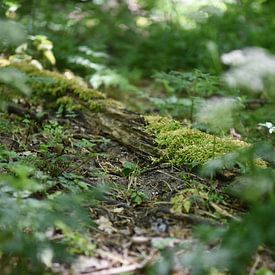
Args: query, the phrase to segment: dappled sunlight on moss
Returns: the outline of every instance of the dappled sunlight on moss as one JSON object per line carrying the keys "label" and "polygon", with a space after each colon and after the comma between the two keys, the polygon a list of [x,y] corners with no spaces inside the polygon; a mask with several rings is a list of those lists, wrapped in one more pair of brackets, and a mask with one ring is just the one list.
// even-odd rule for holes
{"label": "dappled sunlight on moss", "polygon": [[29,78],[28,83],[31,87],[34,94],[46,94],[50,95],[54,97],[59,97],[67,95],[74,95],[78,96],[81,100],[87,101],[93,99],[101,99],[105,98],[104,94],[100,93],[101,92],[86,87],[81,85],[75,80],[71,79],[67,79],[66,77],[61,74],[57,72],[53,72],[46,70],[40,70],[33,66],[29,64],[25,63],[15,63],[10,65],[10,66],[19,70],[25,73]]}
{"label": "dappled sunlight on moss", "polygon": [[163,151],[166,158],[176,165],[188,164],[194,166],[205,164],[208,160],[219,157],[236,150],[248,147],[247,143],[229,138],[225,138],[215,137],[215,149],[214,146],[214,136],[197,130],[186,127],[181,127],[179,122],[173,120],[168,118],[164,118],[157,116],[146,116],[148,123],[147,129],[156,136],[155,141]]}

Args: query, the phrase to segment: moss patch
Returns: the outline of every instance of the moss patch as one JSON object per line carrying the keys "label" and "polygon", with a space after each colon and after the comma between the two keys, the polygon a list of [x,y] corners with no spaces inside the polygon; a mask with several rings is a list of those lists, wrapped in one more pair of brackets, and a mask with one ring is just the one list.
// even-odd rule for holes
{"label": "moss patch", "polygon": [[25,73],[29,78],[28,83],[31,87],[34,94],[40,95],[43,94],[49,95],[56,98],[69,95],[73,95],[77,96],[81,100],[87,101],[95,99],[101,99],[105,98],[104,94],[100,93],[101,92],[86,87],[79,84],[76,80],[68,79],[60,73],[43,70],[38,69],[32,65],[24,63],[16,63],[9,66],[15,68]]}
{"label": "moss patch", "polygon": [[[213,137],[215,136],[197,130],[186,127],[182,127],[179,122],[170,119],[157,116],[147,116],[146,119],[148,123],[147,130],[156,136],[155,141],[162,150],[166,158],[172,163],[176,165],[181,165],[185,164],[195,166],[200,166],[204,164],[209,160],[243,148],[249,147],[249,144],[228,138]],[[213,156],[213,154],[214,139],[215,141],[215,152]]]}
{"label": "moss patch", "polygon": [[57,99],[57,105],[60,106],[62,105],[66,107],[68,110],[73,111],[80,110],[82,109],[82,105],[81,104],[77,104],[75,103],[73,98],[68,96],[64,96]]}

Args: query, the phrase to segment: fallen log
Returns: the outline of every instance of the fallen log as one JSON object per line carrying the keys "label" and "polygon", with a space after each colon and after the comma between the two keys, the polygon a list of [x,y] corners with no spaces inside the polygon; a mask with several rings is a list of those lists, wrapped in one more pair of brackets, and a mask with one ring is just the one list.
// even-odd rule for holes
{"label": "fallen log", "polygon": [[[79,112],[83,115],[85,121],[90,129],[96,129],[101,133],[106,135],[146,158],[164,158],[172,163],[176,165],[186,165],[193,166],[202,165],[210,159],[223,156],[231,152],[241,149],[249,147],[249,144],[229,137],[225,138],[215,137],[209,134],[187,127],[183,127],[180,123],[169,118],[156,116],[145,116],[129,111],[120,102],[107,98],[104,94],[89,88],[79,83],[74,79],[68,79],[62,74],[45,70],[40,70],[31,65],[22,63],[9,64],[10,67],[23,73],[28,77],[27,84],[32,88],[32,100],[43,104],[45,110],[62,107],[68,110]],[[213,156],[213,142],[215,138],[215,151]]]}

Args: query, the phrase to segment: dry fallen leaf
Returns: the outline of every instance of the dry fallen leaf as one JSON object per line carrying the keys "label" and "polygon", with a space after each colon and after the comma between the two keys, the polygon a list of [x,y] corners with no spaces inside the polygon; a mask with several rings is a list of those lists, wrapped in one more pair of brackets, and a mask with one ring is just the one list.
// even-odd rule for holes
{"label": "dry fallen leaf", "polygon": [[98,225],[98,229],[103,231],[109,234],[110,234],[117,231],[112,225],[112,224],[109,219],[103,216],[99,216],[101,217],[99,219],[95,221]]}

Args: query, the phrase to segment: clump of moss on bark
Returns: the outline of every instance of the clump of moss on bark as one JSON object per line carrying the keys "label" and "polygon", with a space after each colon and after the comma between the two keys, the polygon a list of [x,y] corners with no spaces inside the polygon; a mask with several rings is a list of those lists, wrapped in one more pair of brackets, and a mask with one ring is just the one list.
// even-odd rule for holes
{"label": "clump of moss on bark", "polygon": [[41,70],[30,64],[26,63],[14,63],[9,65],[9,67],[14,68],[25,74],[28,78],[27,84],[31,87],[33,96],[39,99],[42,97],[52,103],[58,106],[62,105],[66,106],[70,110],[82,110],[82,105],[87,107],[94,112],[104,112],[105,109],[123,109],[126,107],[119,102],[111,99],[107,99],[105,95],[98,91],[88,88],[83,85],[79,84],[76,80],[68,79],[63,75],[59,73],[46,70]]}
{"label": "clump of moss on bark", "polygon": [[[148,123],[147,130],[151,133],[155,135],[155,140],[165,157],[172,163],[176,165],[183,165],[185,164],[193,166],[202,166],[208,161],[214,158],[221,157],[231,152],[241,149],[249,147],[247,143],[229,138],[213,137],[215,136],[197,130],[186,127],[182,127],[179,122],[171,119],[157,116],[147,116],[146,119]],[[215,147],[213,152],[214,143],[215,141]]]}
{"label": "clump of moss on bark", "polygon": [[83,106],[80,104],[75,103],[74,99],[71,97],[67,96],[63,96],[63,97],[58,98],[56,102],[58,106],[62,106],[61,105],[65,106],[68,110],[73,111],[81,110]]}
{"label": "clump of moss on bark", "polygon": [[69,95],[73,95],[84,101],[87,101],[95,99],[104,99],[105,95],[95,90],[91,89],[79,84],[76,80],[71,79],[67,79],[66,77],[59,73],[46,70],[40,70],[32,65],[25,63],[15,63],[10,65],[10,67],[15,68],[20,71],[24,72],[28,77],[28,83],[32,89],[33,93],[36,95],[46,94],[56,98]]}

